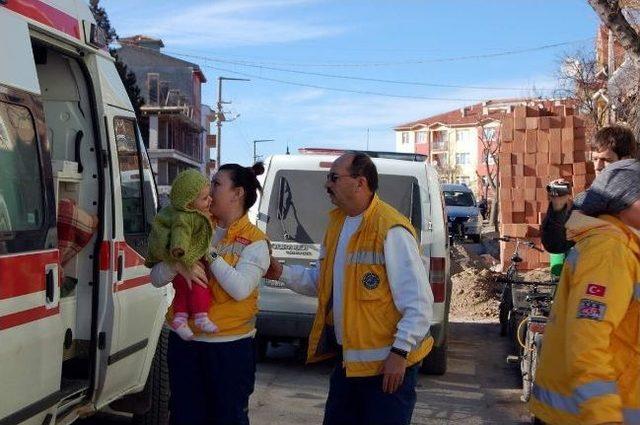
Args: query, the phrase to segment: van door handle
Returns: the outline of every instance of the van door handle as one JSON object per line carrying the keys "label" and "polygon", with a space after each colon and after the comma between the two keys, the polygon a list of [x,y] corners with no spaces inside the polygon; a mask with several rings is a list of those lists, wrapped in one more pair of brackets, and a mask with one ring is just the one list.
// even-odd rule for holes
{"label": "van door handle", "polygon": [[46,272],[45,279],[46,287],[45,285],[46,303],[53,303],[55,296],[55,287],[54,270],[49,268]]}
{"label": "van door handle", "polygon": [[118,254],[117,265],[117,280],[119,283],[122,279],[124,266],[124,253],[122,252]]}

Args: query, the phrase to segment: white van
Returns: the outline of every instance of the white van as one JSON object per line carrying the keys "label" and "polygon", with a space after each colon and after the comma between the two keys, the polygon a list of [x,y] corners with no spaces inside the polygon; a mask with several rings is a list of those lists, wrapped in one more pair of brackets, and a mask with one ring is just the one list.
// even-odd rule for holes
{"label": "white van", "polygon": [[[164,353],[166,332],[162,327],[171,289],[152,287],[148,269],[143,266],[148,228],[157,209],[157,195],[153,176],[130,101],[86,2],[78,0],[0,0],[0,206],[0,420],[0,424],[37,424],[72,423],[79,415],[88,415],[108,405],[134,413],[136,422],[166,423],[168,393]],[[63,267],[57,228],[57,204],[68,199],[84,212],[98,217],[98,224],[86,245]]]}
{"label": "white van", "polygon": [[[328,213],[333,207],[324,188],[327,174],[337,155],[313,155],[279,155],[268,158],[265,163],[266,172],[263,177],[263,194],[253,213],[258,225],[267,235],[271,242],[274,257],[285,264],[301,264],[307,266],[315,266],[328,220]],[[432,167],[423,162],[373,158],[379,174],[379,196],[408,217],[418,232],[420,249],[425,266],[429,273],[429,280],[435,299],[433,324],[430,330],[436,341],[435,347],[423,364],[423,371],[441,375],[446,369],[448,322],[451,287],[449,276],[449,250],[445,216],[438,175]],[[266,351],[267,343],[299,338],[305,346],[317,307],[317,299],[300,295],[283,287],[282,283],[265,279],[261,289],[257,323],[259,347],[263,356]]]}

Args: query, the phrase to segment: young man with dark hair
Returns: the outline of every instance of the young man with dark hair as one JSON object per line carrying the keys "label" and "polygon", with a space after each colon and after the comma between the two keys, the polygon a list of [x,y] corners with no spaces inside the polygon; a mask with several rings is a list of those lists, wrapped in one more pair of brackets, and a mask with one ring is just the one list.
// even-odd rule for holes
{"label": "young man with dark hair", "polygon": [[[591,145],[591,153],[596,175],[600,174],[605,167],[619,160],[637,157],[637,142],[631,130],[619,125],[613,125],[601,129],[597,132]],[[553,253],[566,253],[574,244],[567,240],[564,226],[571,212],[572,204],[570,195],[550,196],[550,204],[541,228],[542,234],[542,244],[547,251]],[[570,184],[565,179],[557,179],[550,183],[561,184]]]}

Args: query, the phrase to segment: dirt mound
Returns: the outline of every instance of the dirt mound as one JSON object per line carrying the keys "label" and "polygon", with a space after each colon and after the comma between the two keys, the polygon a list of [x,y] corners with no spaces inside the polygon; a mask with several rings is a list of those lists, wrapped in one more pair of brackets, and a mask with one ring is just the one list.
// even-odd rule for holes
{"label": "dirt mound", "polygon": [[500,294],[500,285],[495,282],[495,274],[489,270],[489,266],[483,258],[466,249],[464,245],[454,245],[451,250],[452,295],[450,316],[452,320],[463,321],[486,320],[497,320]]}

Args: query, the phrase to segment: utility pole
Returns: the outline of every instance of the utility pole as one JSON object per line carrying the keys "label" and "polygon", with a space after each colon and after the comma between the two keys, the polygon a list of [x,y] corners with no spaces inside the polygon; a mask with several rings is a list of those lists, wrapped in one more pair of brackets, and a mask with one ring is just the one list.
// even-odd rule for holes
{"label": "utility pole", "polygon": [[271,142],[275,140],[272,139],[261,139],[257,140],[253,140],[253,161],[254,165],[257,161],[257,157],[256,146],[257,143],[267,142]]}
{"label": "utility pole", "polygon": [[222,122],[225,121],[225,118],[223,110],[223,105],[231,102],[222,102],[222,80],[233,81],[250,81],[249,79],[228,77],[220,76],[218,79],[218,96],[216,116],[216,124],[217,128],[216,141],[217,148],[216,163],[216,169],[220,168],[221,162],[221,136]]}
{"label": "utility pole", "polygon": [[370,140],[369,133],[369,128],[367,128],[366,146],[366,148],[367,152],[369,149],[369,138]]}

